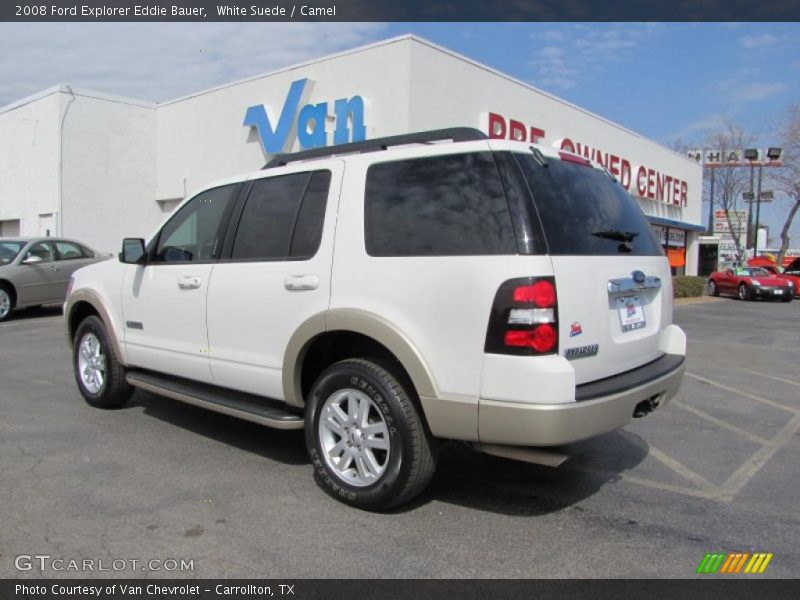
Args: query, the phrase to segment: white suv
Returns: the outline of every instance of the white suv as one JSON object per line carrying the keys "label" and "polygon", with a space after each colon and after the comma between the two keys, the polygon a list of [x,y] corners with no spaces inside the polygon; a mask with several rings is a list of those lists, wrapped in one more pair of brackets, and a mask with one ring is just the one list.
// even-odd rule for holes
{"label": "white suv", "polygon": [[125,239],[119,258],[79,270],[73,280],[64,312],[79,390],[90,405],[109,409],[125,403],[135,387],[276,428],[303,429],[317,480],[330,495],[358,507],[379,510],[405,503],[424,489],[434,474],[438,439],[462,440],[487,453],[554,465],[566,457],[546,449],[614,430],[666,403],[677,391],[683,375],[686,342],[684,332],[673,324],[670,268],[638,205],[608,173],[577,156],[523,143],[489,140],[476,129],[451,129],[375,140],[278,156],[258,172],[216,183],[186,201],[149,240]]}

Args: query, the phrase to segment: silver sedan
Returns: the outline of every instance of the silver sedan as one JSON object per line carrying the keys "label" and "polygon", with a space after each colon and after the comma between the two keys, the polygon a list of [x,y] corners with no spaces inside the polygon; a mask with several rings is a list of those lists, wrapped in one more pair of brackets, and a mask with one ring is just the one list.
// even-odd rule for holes
{"label": "silver sedan", "polygon": [[66,290],[72,273],[83,266],[109,258],[109,255],[101,255],[83,244],[69,239],[49,238],[0,238],[0,321],[6,320],[14,309],[63,302],[66,295]]}

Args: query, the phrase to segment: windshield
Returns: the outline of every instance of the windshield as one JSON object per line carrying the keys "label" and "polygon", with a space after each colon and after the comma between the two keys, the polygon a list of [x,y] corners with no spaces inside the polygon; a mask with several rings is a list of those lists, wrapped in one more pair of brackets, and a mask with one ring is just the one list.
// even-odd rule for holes
{"label": "windshield", "polygon": [[622,186],[601,170],[555,158],[535,157],[531,154],[516,153],[515,156],[528,183],[544,231],[549,252],[555,255],[615,255],[621,253],[642,256],[663,256],[663,251],[653,236],[651,229],[640,208]]}
{"label": "windshield", "polygon": [[740,276],[749,276],[760,277],[769,276],[770,274],[766,269],[758,267],[748,267],[746,268],[740,268],[736,270],[736,274]]}
{"label": "windshield", "polygon": [[12,262],[19,253],[25,244],[24,242],[10,241],[0,241],[0,264],[8,264]]}

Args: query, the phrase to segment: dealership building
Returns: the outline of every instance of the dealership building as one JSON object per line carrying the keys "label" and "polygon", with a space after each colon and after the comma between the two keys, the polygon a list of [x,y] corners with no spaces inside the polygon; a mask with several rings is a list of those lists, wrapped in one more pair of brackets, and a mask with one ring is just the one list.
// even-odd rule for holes
{"label": "dealership building", "polygon": [[426,130],[460,126],[480,128],[491,137],[522,139],[575,152],[605,166],[632,194],[648,218],[676,273],[696,274],[701,223],[702,168],[692,160],[619,125],[511,77],[418,37],[403,36],[157,104],[59,85],[0,108],[0,236],[61,235],[78,239],[103,252],[116,252],[123,237],[148,237],[180,201],[214,180],[261,168],[273,153]]}

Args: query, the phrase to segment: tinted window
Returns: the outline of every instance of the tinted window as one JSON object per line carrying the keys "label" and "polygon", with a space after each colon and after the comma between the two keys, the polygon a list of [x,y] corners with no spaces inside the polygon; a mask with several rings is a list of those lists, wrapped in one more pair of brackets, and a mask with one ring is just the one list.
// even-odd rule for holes
{"label": "tinted window", "polygon": [[217,257],[221,239],[221,225],[226,210],[235,197],[240,185],[236,184],[205,191],[196,196],[186,204],[169,220],[160,233],[156,253],[157,260],[164,262],[191,262],[212,260]]}
{"label": "tinted window", "polygon": [[327,200],[331,177],[331,173],[328,171],[314,172],[304,197],[295,227],[291,246],[290,257],[311,257],[317,252],[321,239]]}
{"label": "tinted window", "polygon": [[0,264],[7,264],[13,261],[24,245],[24,242],[4,242],[0,241]]}
{"label": "tinted window", "polygon": [[531,190],[544,232],[549,252],[558,255],[614,255],[620,253],[636,255],[662,255],[663,251],[652,235],[652,231],[640,208],[624,188],[603,171],[559,159],[544,159],[546,167],[538,163],[532,155],[516,153],[516,157]]}
{"label": "tinted window", "polygon": [[52,262],[54,259],[54,253],[51,244],[47,242],[40,242],[33,245],[28,251],[24,259],[25,261],[38,262]]}
{"label": "tinted window", "polygon": [[66,260],[79,259],[84,257],[83,252],[80,246],[74,243],[70,242],[57,241],[55,244],[58,254],[59,260]]}
{"label": "tinted window", "polygon": [[233,259],[267,260],[284,259],[288,257],[311,257],[316,251],[320,242],[330,178],[330,171],[312,173],[300,173],[261,179],[254,182],[239,222],[232,254]]}
{"label": "tinted window", "polygon": [[370,167],[367,174],[365,206],[365,236],[367,253],[373,256],[428,256],[516,254],[516,244],[508,206],[491,152],[476,153],[431,157],[377,164]]}

